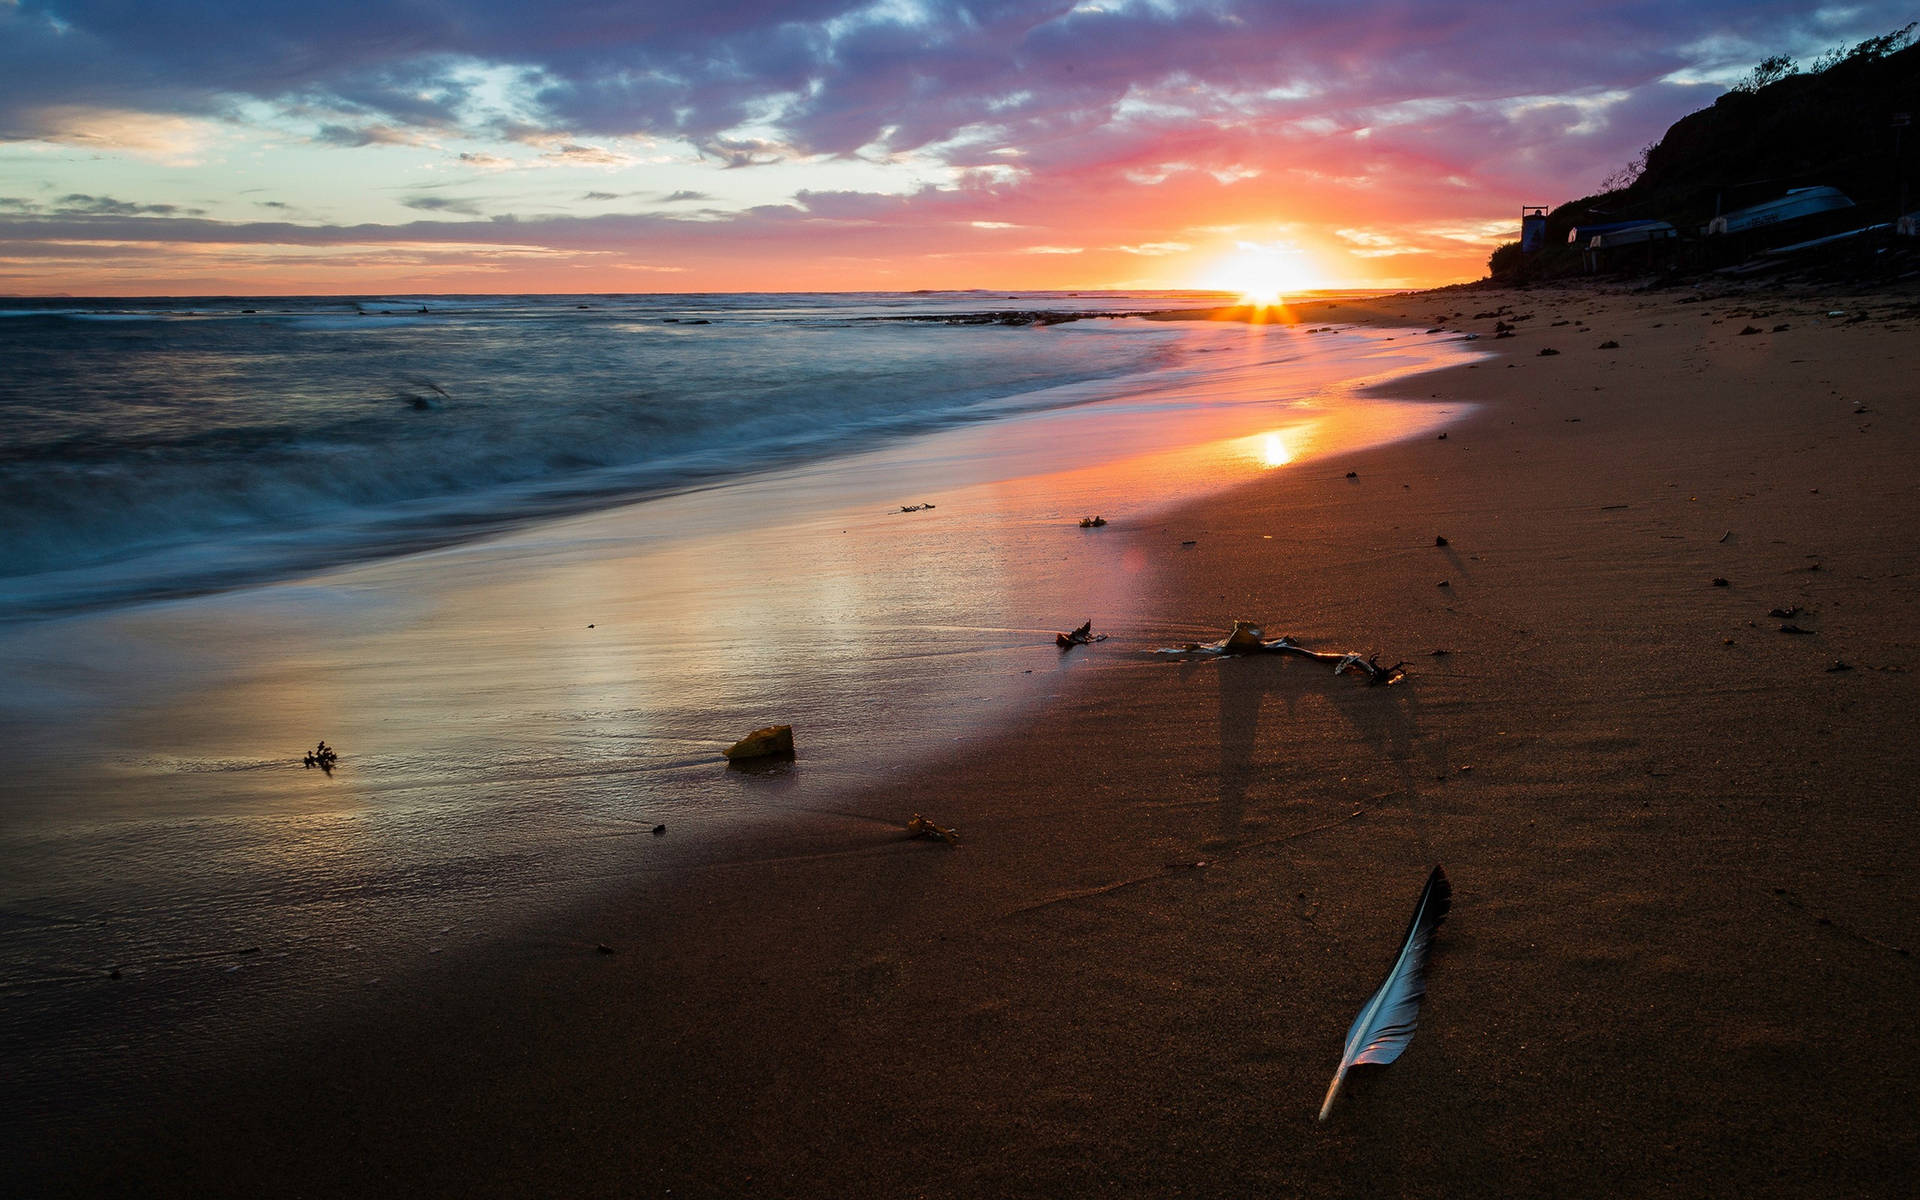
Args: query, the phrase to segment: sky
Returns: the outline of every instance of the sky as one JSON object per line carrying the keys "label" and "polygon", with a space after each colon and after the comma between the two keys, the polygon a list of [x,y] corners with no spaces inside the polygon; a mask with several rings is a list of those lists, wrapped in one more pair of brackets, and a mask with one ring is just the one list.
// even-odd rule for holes
{"label": "sky", "polygon": [[1905,25],[1912,5],[1713,0],[1532,4],[1391,0],[396,0],[363,6],[295,0],[0,0],[0,294],[126,295],[786,291],[989,289],[1418,287],[1481,277],[1493,247],[1517,236],[1519,208],[1585,196],[1681,116],[1705,106],[1767,55],[1801,59]]}

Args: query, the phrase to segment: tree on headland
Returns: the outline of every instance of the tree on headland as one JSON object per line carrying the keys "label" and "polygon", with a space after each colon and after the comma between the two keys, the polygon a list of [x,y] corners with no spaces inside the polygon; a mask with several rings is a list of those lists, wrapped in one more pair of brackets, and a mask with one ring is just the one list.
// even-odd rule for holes
{"label": "tree on headland", "polygon": [[1909,22],[1904,26],[1881,36],[1865,39],[1851,48],[1833,47],[1815,62],[1814,73],[1820,73],[1844,62],[1855,61],[1873,62],[1906,48],[1912,40],[1914,31],[1920,22]]}
{"label": "tree on headland", "polygon": [[1648,156],[1658,143],[1650,142],[1640,150],[1635,158],[1600,182],[1604,193],[1622,190],[1632,186],[1645,173]]}
{"label": "tree on headland", "polygon": [[1798,69],[1794,59],[1785,55],[1773,55],[1757,64],[1748,75],[1734,85],[1732,91],[1751,94],[1796,73]]}

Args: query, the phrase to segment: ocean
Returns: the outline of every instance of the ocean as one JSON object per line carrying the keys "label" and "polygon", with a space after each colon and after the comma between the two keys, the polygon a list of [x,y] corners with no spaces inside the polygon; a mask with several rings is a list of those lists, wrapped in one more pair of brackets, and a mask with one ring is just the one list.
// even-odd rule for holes
{"label": "ocean", "polygon": [[1061,385],[1158,371],[1180,359],[1173,331],[1121,339],[1081,337],[1059,327],[950,323],[1010,312],[1120,312],[1212,306],[1224,297],[1197,293],[945,293],[898,295],[460,296],[0,302],[0,621],[162,596],[198,593],[467,539],[531,519],[665,493],[869,446],[885,439],[1071,402]]}
{"label": "ocean", "polygon": [[[249,1053],[334,1006],[368,1003],[501,938],[592,952],[592,931],[552,932],[569,906],[592,896],[696,885],[699,871],[809,854],[886,852],[914,811],[966,829],[954,796],[886,794],[902,765],[981,751],[1094,670],[1165,670],[1153,647],[1218,636],[1232,617],[1310,630],[1310,597],[1223,597],[1219,613],[1157,614],[1146,590],[1163,564],[1204,570],[1211,534],[1178,523],[1179,503],[1281,470],[1319,471],[1341,486],[1341,453],[1438,428],[1454,410],[1369,396],[1365,386],[1473,358],[1455,335],[1353,326],[1146,320],[1121,314],[1217,304],[1198,293],[440,297],[18,302],[0,317],[0,642],[0,1054],[21,1120],[52,1130],[79,1097],[135,1096],[154,1073]],[[768,772],[729,770],[719,752],[750,729],[793,724],[800,755]],[[1089,619],[1112,640],[1062,654],[1053,635]],[[340,751],[332,774],[301,764],[321,739]],[[1255,544],[1282,555],[1297,532],[1281,525]],[[997,314],[1116,314],[1066,323]]]}

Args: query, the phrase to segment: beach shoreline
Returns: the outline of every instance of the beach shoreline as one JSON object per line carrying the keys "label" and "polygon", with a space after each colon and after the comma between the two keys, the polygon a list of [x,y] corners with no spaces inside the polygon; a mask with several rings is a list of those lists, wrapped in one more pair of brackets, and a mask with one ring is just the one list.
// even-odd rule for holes
{"label": "beach shoreline", "polygon": [[[1140,556],[1145,633],[1085,648],[1080,684],[1034,711],[1026,729],[917,763],[847,801],[853,818],[757,857],[752,834],[691,872],[696,886],[649,884],[553,913],[397,985],[378,984],[258,1062],[209,1063],[191,1100],[150,1079],[154,1104],[131,1131],[94,1129],[27,1154],[52,1193],[402,1195],[457,1189],[483,1195],[1775,1195],[1895,1193],[1916,1164],[1912,933],[1918,887],[1909,739],[1916,712],[1912,527],[1920,515],[1919,428],[1901,369],[1914,298],[1584,289],[1461,290],[1306,308],[1304,323],[1448,324],[1499,357],[1401,381],[1390,394],[1474,410],[1437,435],[1309,461],[1145,522],[1102,530]],[[1355,1075],[1325,1127],[1312,1122],[1348,1023],[1390,956],[1427,868],[1436,861],[1454,878],[1454,912],[1438,938],[1421,1029],[1399,1064]],[[1172,661],[1143,643],[1211,640],[1244,618],[1315,647],[1409,661],[1404,683],[1376,689],[1298,661]],[[914,811],[962,830],[958,847],[908,840],[899,826]]]}

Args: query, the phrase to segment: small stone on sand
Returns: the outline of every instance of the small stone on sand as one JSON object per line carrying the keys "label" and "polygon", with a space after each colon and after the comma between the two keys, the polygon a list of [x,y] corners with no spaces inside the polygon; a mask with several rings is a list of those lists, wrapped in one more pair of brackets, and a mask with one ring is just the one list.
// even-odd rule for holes
{"label": "small stone on sand", "polygon": [[726,758],[737,761],[747,759],[778,756],[792,757],[795,753],[792,727],[788,725],[776,725],[761,728],[750,733],[723,752]]}

